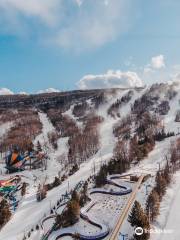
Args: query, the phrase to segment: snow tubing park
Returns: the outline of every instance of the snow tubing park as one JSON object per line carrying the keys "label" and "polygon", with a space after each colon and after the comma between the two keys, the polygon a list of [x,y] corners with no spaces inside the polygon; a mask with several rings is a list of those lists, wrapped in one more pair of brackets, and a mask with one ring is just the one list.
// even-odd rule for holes
{"label": "snow tubing park", "polygon": [[[90,235],[84,235],[80,233],[74,232],[76,231],[72,228],[74,227],[69,227],[55,231],[54,230],[54,226],[48,231],[42,239],[43,240],[48,240],[46,239],[53,240],[57,240],[65,236],[75,236],[75,234],[78,234],[81,240],[99,240],[105,238],[110,232],[110,231],[109,227],[105,224],[101,223],[99,220],[94,217],[90,216],[88,216],[88,213],[92,207],[97,203],[89,197],[90,198],[90,202],[85,207],[81,209],[80,216],[81,218],[94,226],[100,229],[99,233],[95,233]],[[119,196],[129,194],[132,192],[132,188],[122,183],[120,184],[115,181],[116,179],[120,179],[123,177],[128,176],[127,175],[123,174],[125,175],[111,175],[107,177],[107,184],[115,186],[119,188],[119,191],[112,190],[108,190],[101,188],[95,188],[90,191],[89,194],[90,195],[97,193]],[[53,215],[50,216],[45,218],[42,222],[43,223],[50,218],[56,217]],[[43,229],[43,225],[42,223],[42,227]]]}
{"label": "snow tubing park", "polygon": [[10,206],[11,207],[12,207],[15,212],[16,207],[17,207],[19,202],[16,198],[15,194],[22,189],[22,184],[20,183],[16,183],[17,177],[16,175],[15,177],[13,177],[7,180],[0,180],[0,193],[2,194],[2,198],[7,200]]}

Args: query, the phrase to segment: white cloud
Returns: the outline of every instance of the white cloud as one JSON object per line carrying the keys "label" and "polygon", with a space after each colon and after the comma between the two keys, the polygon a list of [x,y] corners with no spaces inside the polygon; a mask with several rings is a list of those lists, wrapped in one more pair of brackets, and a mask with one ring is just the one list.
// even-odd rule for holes
{"label": "white cloud", "polygon": [[44,90],[40,90],[36,93],[47,93],[60,92],[60,90],[53,88],[49,88]]}
{"label": "white cloud", "polygon": [[107,6],[109,4],[109,0],[104,0],[104,4]]}
{"label": "white cloud", "polygon": [[1,0],[0,3],[0,9],[1,17],[0,19],[4,18],[7,22],[12,23],[13,20],[18,19],[20,20],[22,16],[25,17],[29,18],[29,20],[32,20],[31,17],[38,18],[35,20],[40,20],[44,23],[50,25],[56,22],[57,20],[57,6],[59,6],[61,1],[55,0],[27,0],[29,1],[23,0]]}
{"label": "white cloud", "polygon": [[0,88],[0,95],[10,95],[14,94],[10,89],[6,88]]}
{"label": "white cloud", "polygon": [[80,6],[81,6],[83,2],[83,0],[75,0],[79,7]]}
{"label": "white cloud", "polygon": [[174,80],[174,82],[178,83],[180,86],[180,73],[177,75],[176,76]]}
{"label": "white cloud", "polygon": [[162,55],[157,55],[159,56],[152,57],[151,62],[151,67],[155,69],[160,69],[165,67],[165,63],[164,56]]}
{"label": "white cloud", "polygon": [[150,65],[151,64],[149,64],[145,66],[144,69],[144,74],[148,74],[153,72],[153,70]]}
{"label": "white cloud", "polygon": [[27,31],[27,36],[31,33],[44,43],[48,43],[55,44],[63,48],[79,50],[87,49],[101,46],[106,43],[115,39],[123,32],[127,31],[129,27],[129,19],[132,2],[128,0],[101,0],[95,1],[89,0],[83,1],[85,0],[0,0],[0,33],[16,34],[21,31],[24,35]]}
{"label": "white cloud", "polygon": [[144,74],[151,74],[158,70],[160,70],[164,68],[165,68],[166,64],[165,63],[164,55],[160,54],[160,55],[155,56],[151,58],[151,62],[144,67]]}
{"label": "white cloud", "polygon": [[171,76],[170,80],[167,81],[168,84],[174,88],[174,90],[179,91],[180,91],[180,73],[178,74],[173,75],[175,76]]}
{"label": "white cloud", "polygon": [[86,49],[95,48],[103,45],[110,41],[112,41],[118,37],[122,32],[127,31],[128,27],[129,27],[127,18],[128,14],[128,1],[120,0],[113,0],[105,3],[103,0],[96,1],[96,4],[91,0],[85,0],[76,13],[76,15],[73,19],[71,18],[67,19],[66,27],[60,28],[54,38],[52,37],[51,41],[54,42],[61,47],[66,48],[75,49],[79,51]]}
{"label": "white cloud", "polygon": [[28,95],[28,93],[23,91],[22,91],[17,94],[24,95]]}
{"label": "white cloud", "polygon": [[[27,92],[21,91],[17,93],[15,93],[9,89],[7,88],[0,88],[0,95],[9,95],[18,94],[25,95],[29,95]],[[36,93],[47,93],[60,92],[60,90],[53,88],[48,88],[44,90],[40,90]]]}
{"label": "white cloud", "polygon": [[83,89],[110,88],[122,88],[135,87],[139,87],[143,86],[143,82],[142,81],[136,72],[126,71],[128,72],[122,72],[119,70],[115,71],[111,70],[110,69],[107,73],[98,75],[87,75],[82,78],[77,84],[78,88]]}

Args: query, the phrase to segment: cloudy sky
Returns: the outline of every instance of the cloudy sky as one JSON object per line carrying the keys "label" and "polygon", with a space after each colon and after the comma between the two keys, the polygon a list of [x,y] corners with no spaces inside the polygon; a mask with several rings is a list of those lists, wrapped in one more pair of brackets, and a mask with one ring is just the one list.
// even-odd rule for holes
{"label": "cloudy sky", "polygon": [[0,94],[4,93],[9,94],[13,92],[41,92],[45,90],[47,92],[53,91],[75,89],[79,88],[84,89],[88,88],[140,86],[154,82],[168,81],[177,76],[180,72],[180,13],[179,15],[180,4],[180,0],[153,0],[149,1],[139,0],[30,0],[0,0]]}

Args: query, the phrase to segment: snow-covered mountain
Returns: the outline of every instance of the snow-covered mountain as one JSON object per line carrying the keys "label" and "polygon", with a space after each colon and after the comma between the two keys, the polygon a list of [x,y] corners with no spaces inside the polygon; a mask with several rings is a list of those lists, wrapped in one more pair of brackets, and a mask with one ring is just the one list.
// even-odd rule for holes
{"label": "snow-covered mountain", "polygon": [[[79,182],[89,180],[91,176],[96,175],[103,164],[107,164],[112,159],[116,159],[123,152],[126,156],[129,165],[125,171],[129,174],[151,174],[152,178],[143,183],[137,195],[138,201],[144,206],[147,199],[147,186],[153,187],[155,175],[159,168],[165,166],[170,147],[179,138],[180,130],[180,83],[162,83],[142,88],[120,89],[109,89],[63,92],[49,93],[33,95],[16,95],[0,96],[0,149],[1,153],[0,166],[0,180],[5,180],[17,174],[21,176],[21,181],[28,184],[26,194],[19,200],[18,207],[12,213],[11,218],[0,231],[0,239],[6,240],[39,239],[52,227],[55,220],[51,218],[43,224],[43,219],[55,213],[59,199],[65,194],[76,187]],[[94,198],[94,205],[90,211],[91,216],[97,219],[99,214],[102,214],[101,221],[109,227],[110,231],[106,238],[110,240],[110,234],[127,200],[127,196],[106,196],[99,193]],[[45,162],[38,168],[26,168],[23,172],[7,174],[4,160],[7,152],[17,145],[23,155],[27,150],[44,152],[46,156]],[[49,190],[46,197],[43,201],[37,202],[36,197],[38,186],[52,183],[57,176],[61,181],[60,185]],[[75,232],[85,234],[98,232],[98,228],[81,219],[73,227]],[[170,209],[165,212],[160,208],[160,217],[153,226],[165,227]],[[125,218],[120,231],[132,235],[132,228]],[[57,239],[56,231],[50,233],[47,239]],[[93,186],[93,181],[89,181],[88,187],[89,191]],[[61,213],[62,209],[58,208],[57,214]],[[166,213],[166,220],[161,216]],[[105,184],[106,189],[110,187]],[[172,196],[178,202],[179,200]]]}

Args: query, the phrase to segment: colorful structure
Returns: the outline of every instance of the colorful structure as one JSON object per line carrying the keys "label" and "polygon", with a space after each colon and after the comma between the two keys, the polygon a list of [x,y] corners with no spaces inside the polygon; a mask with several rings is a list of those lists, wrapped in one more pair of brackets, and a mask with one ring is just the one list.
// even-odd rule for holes
{"label": "colorful structure", "polygon": [[11,153],[6,157],[6,167],[10,173],[16,172],[24,170],[24,165],[27,159],[23,157],[23,156],[18,153],[18,151],[15,151]]}
{"label": "colorful structure", "polygon": [[2,198],[6,199],[9,203],[12,208],[13,208],[14,212],[18,204],[18,200],[17,202],[15,193],[20,190],[22,186],[20,185],[22,184],[18,184],[20,180],[20,177],[18,176],[16,176],[7,180],[0,180],[0,194]]}
{"label": "colorful structure", "polygon": [[31,152],[26,152],[23,156],[16,148],[14,151],[7,155],[6,160],[6,166],[5,168],[9,171],[7,172],[12,173],[17,172],[24,171],[26,166],[29,166],[31,170],[32,167],[32,169],[41,167],[43,165],[43,161],[46,157],[44,153],[38,152],[39,153]]}

